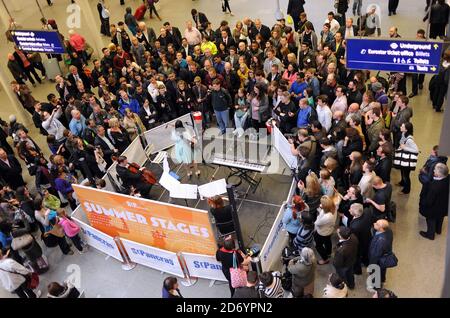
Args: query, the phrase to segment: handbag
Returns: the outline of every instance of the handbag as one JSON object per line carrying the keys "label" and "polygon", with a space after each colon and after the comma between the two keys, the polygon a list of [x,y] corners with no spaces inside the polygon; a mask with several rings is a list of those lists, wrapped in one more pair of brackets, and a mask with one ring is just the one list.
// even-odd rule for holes
{"label": "handbag", "polygon": [[246,271],[241,268],[237,263],[237,257],[236,252],[233,252],[233,268],[230,268],[231,287],[235,288],[244,287],[247,285],[247,275]]}
{"label": "handbag", "polygon": [[30,289],[36,289],[38,287],[39,283],[39,275],[37,273],[33,272],[28,276],[26,277],[28,284],[27,282],[27,287]]}
{"label": "handbag", "polygon": [[33,272],[28,275],[24,275],[14,271],[4,270],[6,269],[0,269],[0,270],[13,274],[19,275],[25,278],[25,280],[27,283],[27,288],[32,289],[34,289],[38,287],[39,283],[39,276],[37,273]]}
{"label": "handbag", "polygon": [[415,170],[417,163],[418,157],[418,153],[411,152],[401,149],[399,149],[395,151],[394,158],[393,167],[397,169],[406,168],[408,168],[412,170]]}
{"label": "handbag", "polygon": [[28,234],[24,234],[26,235],[21,235],[23,236],[13,238],[11,245],[12,249],[16,251],[28,246],[32,243],[34,239],[32,235]]}
{"label": "handbag", "polygon": [[392,252],[388,252],[381,257],[379,261],[379,266],[382,268],[392,268],[397,266],[398,264],[398,259],[394,253]]}

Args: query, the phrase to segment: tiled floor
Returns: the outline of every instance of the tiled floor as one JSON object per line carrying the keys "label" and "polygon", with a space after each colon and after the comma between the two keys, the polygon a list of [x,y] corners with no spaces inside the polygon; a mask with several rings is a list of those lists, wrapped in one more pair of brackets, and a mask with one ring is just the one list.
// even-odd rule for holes
{"label": "tiled floor", "polygon": [[[425,221],[418,213],[418,197],[420,188],[416,171],[412,175],[413,185],[411,194],[407,196],[396,195],[400,189],[395,188],[394,195],[398,208],[397,222],[393,227],[395,236],[394,243],[394,250],[399,259],[399,267],[388,271],[387,287],[393,290],[401,297],[440,297],[444,269],[446,222],[443,234],[434,241],[425,240],[418,235],[418,231],[424,229]],[[118,262],[112,259],[105,260],[105,255],[92,250],[83,255],[62,256],[59,250],[55,250],[50,253],[51,270],[42,277],[41,289],[51,280],[61,281],[70,274],[65,271],[70,264],[78,264],[81,269],[81,286],[86,292],[87,297],[160,297],[161,285],[163,277],[159,272],[140,266],[129,272],[123,271]],[[231,0],[234,17],[222,14],[219,1],[203,0],[160,0],[160,14],[163,20],[168,20],[183,30],[185,21],[190,20],[190,10],[193,6],[206,14],[216,27],[221,19],[227,19],[232,26],[237,20],[248,16],[261,18],[265,23],[270,25],[274,22],[275,0]],[[433,113],[428,98],[428,85],[425,85],[424,90],[410,102],[414,110],[415,138],[421,150],[419,165],[424,163],[432,146],[438,143],[443,114]],[[427,27],[421,22],[424,15],[424,0],[402,0],[396,16],[387,17],[387,0],[372,0],[363,3],[375,3],[381,5],[383,35],[387,35],[387,31],[390,26],[397,26],[401,35],[406,38],[414,38],[417,29]],[[229,297],[228,287],[220,283],[210,288],[208,280],[200,280],[192,287],[181,287],[185,297]],[[25,27],[40,28],[38,10],[30,0],[15,4],[24,7],[21,11],[10,11],[16,20]],[[318,29],[321,25],[327,12],[332,10],[332,0],[307,0],[306,8],[309,18]],[[54,0],[54,7],[43,7],[44,13],[47,17],[56,19],[63,34],[67,34],[65,7],[69,0]],[[320,296],[321,291],[332,268],[330,264],[318,268],[316,279],[316,296]],[[124,7],[120,7],[117,0],[107,0],[112,12],[111,23],[123,18]],[[48,82],[34,89],[34,96],[40,100],[44,100],[49,91],[54,91],[53,84]],[[0,116],[5,119],[12,113],[4,92],[0,90]],[[364,288],[364,277],[357,277],[357,289],[350,293],[350,297],[368,297],[368,293]],[[91,41],[90,34],[95,27],[83,21],[81,32]],[[0,56],[5,57],[11,48],[2,37],[0,47]],[[42,145],[45,145],[45,141],[30,124],[33,137]],[[135,8],[140,4],[141,0],[126,0],[126,4]],[[155,19],[150,21],[147,16],[146,21],[157,30],[161,24]],[[400,177],[398,171],[393,172],[393,183],[397,183]],[[0,289],[0,297],[14,297],[4,291]],[[280,0],[284,12],[287,6],[287,0]],[[96,18],[96,1],[90,1]],[[6,63],[2,63],[1,67],[7,72]]]}

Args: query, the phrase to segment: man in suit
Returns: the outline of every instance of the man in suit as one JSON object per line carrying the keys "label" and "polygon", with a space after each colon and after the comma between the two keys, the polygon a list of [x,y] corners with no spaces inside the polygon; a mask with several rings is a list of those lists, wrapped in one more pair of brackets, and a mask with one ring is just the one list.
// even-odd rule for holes
{"label": "man in suit", "polygon": [[207,26],[207,24],[209,21],[205,14],[197,11],[196,9],[192,9],[191,12],[192,17],[196,25],[196,27],[199,31],[203,31]]}
{"label": "man in suit", "polygon": [[0,174],[7,184],[14,190],[21,186],[25,186],[25,181],[23,180],[22,173],[22,168],[18,160],[12,155],[8,155],[4,149],[0,147]]}
{"label": "man in suit", "polygon": [[349,228],[342,226],[337,231],[339,239],[335,253],[333,264],[339,276],[344,280],[347,285],[349,289],[354,289],[355,285],[354,276],[354,265],[357,259],[358,251],[358,241],[357,237],[353,234]]}
{"label": "man in suit", "polygon": [[115,147],[110,139],[106,136],[106,132],[104,127],[99,125],[96,130],[97,131],[97,135],[96,135],[94,140],[94,144],[96,147],[100,147],[104,155],[104,158],[107,163],[108,168],[112,163],[112,157],[111,159],[112,154],[116,153],[119,151]]}
{"label": "man in suit", "polygon": [[226,30],[222,30],[221,33],[221,38],[217,40],[217,47],[219,47],[220,43],[223,43],[225,45],[226,49],[229,49],[231,47],[235,47],[236,45],[236,43],[233,37],[229,36],[228,32]]}
{"label": "man in suit", "polygon": [[249,30],[249,36],[252,41],[255,40],[257,35],[259,34],[261,35],[263,39],[263,43],[261,43],[261,46],[264,47],[266,42],[270,39],[271,35],[271,31],[269,27],[263,25],[260,19],[256,19],[255,21],[255,25]]}
{"label": "man in suit", "polygon": [[80,79],[83,83],[84,87],[86,91],[90,91],[91,87],[91,84],[89,79],[83,72],[79,72],[78,68],[75,66],[71,65],[69,68],[70,74],[68,75],[68,79],[72,86],[73,87],[77,87],[77,83]]}
{"label": "man in suit", "polygon": [[184,39],[181,39],[181,46],[179,50],[177,51],[180,52],[182,55],[183,53],[183,59],[186,59],[186,57],[191,56],[192,56],[193,51],[194,51],[191,45],[189,45],[188,41],[186,38],[182,38]]}
{"label": "man in suit", "polygon": [[174,40],[174,45],[176,50],[178,50],[180,48],[182,40],[182,36],[180,30],[176,27],[171,26],[170,22],[165,22],[164,25],[165,30],[166,28],[167,34],[170,34]]}
{"label": "man in suit", "polygon": [[347,39],[349,37],[357,36],[358,34],[358,27],[352,23],[354,22],[352,18],[348,18],[346,21],[346,24],[339,29],[339,31],[342,35],[343,39]]}
{"label": "man in suit", "polygon": [[118,175],[122,181],[124,186],[129,190],[132,186],[140,193],[142,197],[150,199],[150,193],[152,185],[144,183],[142,180],[142,176],[140,173],[134,174],[128,170],[128,161],[126,156],[120,156],[117,161],[119,163],[116,167],[116,171]]}
{"label": "man in suit", "polygon": [[120,21],[119,23],[118,21],[117,32],[117,42],[119,43],[112,42],[121,47],[122,47],[125,52],[129,53],[131,49],[131,41],[129,36],[125,29],[125,25],[124,22]]}
{"label": "man in suit", "polygon": [[[41,79],[38,75],[33,65],[30,61],[29,59],[30,55],[21,50],[17,47],[16,46],[14,47],[15,51],[13,54],[15,60],[16,60],[20,67],[25,73],[28,79],[29,79],[33,86],[37,85],[33,79],[32,75],[33,75],[37,82],[42,83]],[[45,77],[41,78],[45,80]]]}
{"label": "man in suit", "polygon": [[233,70],[237,72],[239,69],[239,56],[237,53],[236,47],[232,46],[229,49],[229,56],[228,56],[225,58],[225,62],[229,62],[232,66]]}
{"label": "man in suit", "polygon": [[296,33],[297,32],[298,32],[300,18],[300,14],[305,11],[304,8],[305,0],[289,0],[287,11],[287,14],[291,16],[293,20]]}
{"label": "man in suit", "polygon": [[340,130],[344,130],[347,128],[347,124],[345,120],[345,114],[341,111],[337,110],[339,111],[335,111],[333,115],[333,119],[331,127],[329,131],[329,136],[330,134],[333,138],[335,134],[335,133]]}
{"label": "man in suit", "polygon": [[281,79],[281,75],[279,71],[279,65],[277,64],[273,64],[271,68],[271,72],[267,75],[267,80],[269,83],[273,81],[277,81],[277,82]]}
{"label": "man in suit", "polygon": [[369,264],[374,264],[380,266],[381,276],[381,283],[384,283],[386,280],[386,276],[387,268],[381,267],[379,263],[381,258],[386,254],[392,252],[393,240],[393,231],[389,228],[389,224],[387,220],[381,219],[374,223],[375,234],[372,239],[369,250]]}
{"label": "man in suit", "polygon": [[426,218],[427,226],[427,231],[420,231],[420,235],[425,238],[432,240],[434,240],[435,234],[441,234],[444,217],[448,215],[449,193],[449,169],[444,163],[437,163],[434,168],[434,176],[429,186],[424,202],[424,208],[421,214]]}
{"label": "man in suit", "polygon": [[350,207],[349,211],[353,218],[349,223],[349,227],[352,232],[357,238],[359,243],[358,246],[358,253],[356,261],[354,265],[354,274],[358,275],[362,275],[362,270],[361,265],[368,266],[369,262],[368,254],[370,245],[372,224],[371,219],[372,221],[371,210],[369,209],[363,209],[363,205],[359,203],[353,203]]}

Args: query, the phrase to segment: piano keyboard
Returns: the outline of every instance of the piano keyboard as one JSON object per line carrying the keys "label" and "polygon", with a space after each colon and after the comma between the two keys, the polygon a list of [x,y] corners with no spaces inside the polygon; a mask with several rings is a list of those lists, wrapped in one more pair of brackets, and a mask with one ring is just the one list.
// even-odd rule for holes
{"label": "piano keyboard", "polygon": [[213,162],[214,164],[238,168],[255,171],[259,172],[263,172],[266,167],[263,165],[250,163],[242,161],[238,161],[214,157]]}

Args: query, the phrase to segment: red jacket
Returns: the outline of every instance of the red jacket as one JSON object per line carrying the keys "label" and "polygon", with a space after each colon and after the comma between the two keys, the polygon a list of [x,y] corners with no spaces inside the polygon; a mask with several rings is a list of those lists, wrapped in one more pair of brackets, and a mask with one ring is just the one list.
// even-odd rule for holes
{"label": "red jacket", "polygon": [[78,34],[74,34],[69,38],[71,39],[69,41],[71,45],[77,52],[86,50],[85,49],[85,42],[86,44],[84,37]]}

